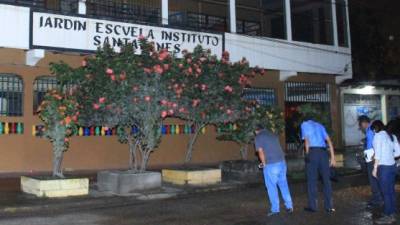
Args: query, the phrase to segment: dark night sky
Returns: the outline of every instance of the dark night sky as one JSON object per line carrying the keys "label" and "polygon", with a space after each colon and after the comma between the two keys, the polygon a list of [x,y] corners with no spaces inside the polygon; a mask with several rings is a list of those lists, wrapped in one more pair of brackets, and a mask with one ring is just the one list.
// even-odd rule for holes
{"label": "dark night sky", "polygon": [[352,44],[353,66],[354,78],[361,80],[375,80],[398,76],[400,79],[400,0],[349,0],[349,5],[350,23]]}

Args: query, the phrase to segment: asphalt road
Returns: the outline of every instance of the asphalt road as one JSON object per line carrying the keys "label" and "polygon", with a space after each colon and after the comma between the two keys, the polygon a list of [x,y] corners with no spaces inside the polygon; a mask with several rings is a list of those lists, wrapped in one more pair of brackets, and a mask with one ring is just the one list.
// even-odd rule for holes
{"label": "asphalt road", "polygon": [[[290,215],[283,212],[278,216],[271,218],[266,217],[268,204],[265,191],[262,186],[231,191],[198,194],[176,199],[146,201],[139,204],[110,208],[105,205],[101,208],[82,210],[75,212],[58,213],[49,215],[32,215],[16,218],[0,218],[0,225],[96,225],[258,225],[262,224],[287,225],[372,225],[374,219],[380,216],[379,210],[372,212],[365,210],[365,201],[368,197],[369,191],[368,186],[349,187],[336,190],[334,194],[335,205],[337,212],[331,215],[324,212],[310,213],[303,212],[306,200],[304,192],[304,184],[291,185],[294,200],[295,212]],[[324,202],[320,201],[321,209]]]}

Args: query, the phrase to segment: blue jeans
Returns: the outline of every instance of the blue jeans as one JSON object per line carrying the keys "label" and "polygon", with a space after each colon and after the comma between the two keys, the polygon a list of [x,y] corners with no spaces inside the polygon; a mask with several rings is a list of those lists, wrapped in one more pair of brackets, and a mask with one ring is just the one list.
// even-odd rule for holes
{"label": "blue jeans", "polygon": [[378,179],[384,202],[384,214],[389,215],[393,215],[396,211],[396,196],[395,192],[396,174],[396,167],[395,165],[391,166],[379,165],[378,168]]}
{"label": "blue jeans", "polygon": [[310,149],[310,150],[307,156],[306,170],[307,176],[308,205],[309,209],[317,210],[317,188],[319,175],[321,176],[323,184],[324,202],[325,209],[328,210],[333,208],[332,204],[332,190],[330,178],[330,169],[328,151],[325,149]]}
{"label": "blue jeans", "polygon": [[383,200],[382,194],[380,189],[380,185],[379,184],[378,179],[372,176],[373,166],[374,168],[374,163],[373,161],[371,162],[366,162],[366,163],[368,178],[371,189],[372,194],[369,204],[376,205],[380,204]]}
{"label": "blue jeans", "polygon": [[293,205],[288,185],[286,176],[287,168],[285,161],[281,161],[276,163],[268,164],[264,167],[263,171],[265,183],[271,205],[271,212],[276,213],[280,211],[280,203],[278,191],[278,186],[280,191],[286,207],[288,209],[292,209]]}

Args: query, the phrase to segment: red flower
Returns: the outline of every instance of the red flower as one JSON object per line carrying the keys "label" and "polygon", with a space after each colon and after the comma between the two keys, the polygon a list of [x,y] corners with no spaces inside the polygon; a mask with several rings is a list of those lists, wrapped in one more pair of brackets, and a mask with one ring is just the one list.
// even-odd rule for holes
{"label": "red flower", "polygon": [[111,68],[107,68],[106,71],[107,74],[109,75],[113,74],[113,70]]}
{"label": "red flower", "polygon": [[106,98],[104,97],[100,97],[99,99],[99,103],[104,103],[106,100]]}
{"label": "red flower", "polygon": [[96,111],[97,110],[100,108],[100,105],[95,103],[93,103],[93,107]]}
{"label": "red flower", "polygon": [[146,102],[150,102],[151,101],[151,97],[149,96],[145,96],[144,99]]}
{"label": "red flower", "polygon": [[193,70],[190,66],[187,70],[188,74],[192,74],[193,72]]}
{"label": "red flower", "polygon": [[161,117],[164,118],[168,115],[167,111],[162,111],[161,113]]}
{"label": "red flower", "polygon": [[116,77],[113,73],[110,77],[112,81],[115,81],[116,79]]}
{"label": "red flower", "polygon": [[78,118],[75,114],[73,117],[72,115],[72,120],[75,122],[77,122]]}
{"label": "red flower", "polygon": [[181,63],[177,66],[181,69],[183,68],[183,64]]}
{"label": "red flower", "polygon": [[163,65],[164,69],[165,70],[169,70],[170,66],[169,64],[165,64]]}

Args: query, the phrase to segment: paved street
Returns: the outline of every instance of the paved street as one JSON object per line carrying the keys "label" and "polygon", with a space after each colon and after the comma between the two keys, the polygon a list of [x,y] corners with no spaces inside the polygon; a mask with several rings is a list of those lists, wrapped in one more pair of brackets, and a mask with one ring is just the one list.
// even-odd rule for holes
{"label": "paved street", "polygon": [[33,215],[11,218],[4,218],[0,219],[0,225],[48,225],[52,224],[65,225],[77,224],[110,225],[205,225],[248,225],[271,224],[294,225],[334,225],[373,225],[372,218],[379,217],[379,212],[372,213],[364,209],[365,205],[364,201],[368,195],[368,188],[364,186],[341,188],[336,188],[335,196],[336,214],[328,215],[323,212],[308,214],[302,211],[305,205],[304,184],[295,184],[291,187],[294,193],[295,211],[291,216],[283,212],[279,217],[266,218],[267,206],[266,194],[261,186],[231,191],[196,194],[184,198],[161,200],[146,201],[120,207],[108,208],[106,204],[92,209],[75,211],[71,209],[64,213],[54,213],[50,215]]}

